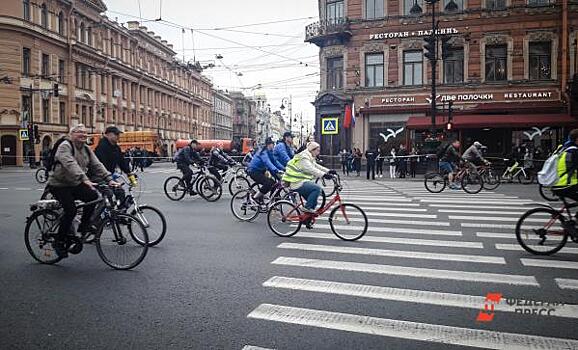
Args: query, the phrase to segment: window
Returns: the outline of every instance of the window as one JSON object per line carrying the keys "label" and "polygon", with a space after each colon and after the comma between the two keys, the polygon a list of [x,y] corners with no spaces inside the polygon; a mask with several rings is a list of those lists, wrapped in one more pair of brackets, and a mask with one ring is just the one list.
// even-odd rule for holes
{"label": "window", "polygon": [[41,71],[42,76],[45,78],[49,77],[50,73],[49,68],[50,63],[49,56],[48,54],[42,54]]}
{"label": "window", "polygon": [[91,27],[88,27],[87,32],[87,41],[88,45],[92,46],[92,41],[93,43],[92,36],[92,31]]}
{"label": "window", "polygon": [[411,15],[411,9],[417,4],[422,10],[422,14],[424,11],[424,4],[423,0],[404,0],[404,5],[403,14],[407,16]]}
{"label": "window", "polygon": [[125,100],[126,100],[127,94],[127,83],[124,81],[123,80],[121,84],[122,90],[122,99]]}
{"label": "window", "polygon": [[64,35],[64,17],[63,12],[59,12],[58,17],[58,32],[60,35]]}
{"label": "window", "polygon": [[383,53],[373,53],[365,55],[365,87],[379,87],[384,86],[384,57]]}
{"label": "window", "polygon": [[464,1],[466,0],[445,0],[443,1],[444,11],[447,12],[462,12],[464,9]]}
{"label": "window", "polygon": [[531,6],[544,6],[550,4],[550,0],[528,0],[528,5]]}
{"label": "window", "polygon": [[22,98],[22,102],[23,122],[27,123],[32,121],[33,120],[32,115],[32,97],[29,95],[23,95]]}
{"label": "window", "polygon": [[22,62],[23,62],[22,71],[22,75],[28,77],[30,74],[31,53],[31,49],[24,47],[22,53],[23,57]]}
{"label": "window", "polygon": [[87,120],[87,110],[86,106],[83,105],[81,108],[82,113],[81,116],[81,123],[85,125],[86,126],[88,126]]}
{"label": "window", "polygon": [[86,89],[87,81],[87,71],[85,66],[83,64],[80,68],[80,84],[81,82],[80,86],[81,88]]}
{"label": "window", "polygon": [[42,99],[41,102],[42,113],[42,117],[43,123],[48,123],[50,122],[49,107],[49,99]]}
{"label": "window", "polygon": [[384,17],[384,0],[365,0],[365,18],[368,19],[373,19],[380,18]]}
{"label": "window", "polygon": [[65,79],[65,64],[64,60],[59,59],[58,67],[59,71],[58,80],[59,82],[64,83]]}
{"label": "window", "polygon": [[327,58],[327,89],[339,89],[343,88],[343,57],[338,57],[336,58]]}
{"label": "window", "polygon": [[326,18],[328,23],[333,24],[342,23],[344,19],[344,0],[336,1],[332,0],[328,0],[326,6]]}
{"label": "window", "polygon": [[485,57],[485,75],[486,81],[507,81],[507,45],[494,45],[492,46],[486,46]]}
{"label": "window", "polygon": [[42,4],[41,7],[41,26],[46,29],[48,28],[48,10],[46,4]]}
{"label": "window", "polygon": [[486,8],[492,10],[505,10],[506,8],[506,0],[486,0]]}
{"label": "window", "polygon": [[84,23],[82,23],[80,24],[79,35],[79,41],[85,43],[85,28]]}
{"label": "window", "polygon": [[415,51],[405,51],[403,54],[403,64],[404,68],[403,77],[403,85],[421,85],[423,82],[423,52],[417,50]]}
{"label": "window", "polygon": [[28,0],[23,0],[23,16],[24,20],[30,21],[30,1]]}
{"label": "window", "polygon": [[107,77],[104,75],[102,75],[100,81],[101,79],[101,94],[106,94],[107,92],[106,83]]}
{"label": "window", "polygon": [[59,124],[64,125],[66,125],[67,124],[66,119],[66,113],[65,102],[60,102],[59,105]]}
{"label": "window", "polygon": [[443,61],[444,75],[444,83],[460,83],[464,81],[464,53],[463,48],[452,48],[447,50],[446,56]]}
{"label": "window", "polygon": [[547,80],[551,79],[551,42],[531,42],[529,45],[529,76],[530,80]]}

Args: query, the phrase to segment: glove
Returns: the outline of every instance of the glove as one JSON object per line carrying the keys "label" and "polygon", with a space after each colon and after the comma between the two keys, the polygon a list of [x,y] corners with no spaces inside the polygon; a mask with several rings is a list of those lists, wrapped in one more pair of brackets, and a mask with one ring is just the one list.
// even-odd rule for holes
{"label": "glove", "polygon": [[333,178],[333,174],[332,176],[329,172],[323,175],[324,180],[325,179],[329,180]]}
{"label": "glove", "polygon": [[332,169],[328,171],[328,174],[335,175],[337,174],[337,171]]}
{"label": "glove", "polygon": [[128,177],[130,184],[132,187],[136,187],[138,184],[137,180],[136,175],[132,174],[131,173]]}

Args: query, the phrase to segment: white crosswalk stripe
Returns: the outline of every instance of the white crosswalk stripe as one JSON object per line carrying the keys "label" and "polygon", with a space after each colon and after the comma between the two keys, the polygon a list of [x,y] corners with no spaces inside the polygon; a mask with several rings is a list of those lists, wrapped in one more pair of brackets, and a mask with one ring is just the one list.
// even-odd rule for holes
{"label": "white crosswalk stripe", "polygon": [[578,280],[574,279],[555,278],[555,281],[561,289],[567,289],[578,290]]}
{"label": "white crosswalk stripe", "polygon": [[[434,240],[409,238],[374,236],[366,235],[362,238],[363,242],[382,243],[408,245],[442,247],[462,248],[471,249],[483,249],[484,247],[481,242],[455,241],[445,240]],[[324,239],[338,240],[340,239],[331,233],[321,233],[305,232],[303,233],[299,233],[299,237],[309,238]],[[321,228],[318,224],[315,228]]]}

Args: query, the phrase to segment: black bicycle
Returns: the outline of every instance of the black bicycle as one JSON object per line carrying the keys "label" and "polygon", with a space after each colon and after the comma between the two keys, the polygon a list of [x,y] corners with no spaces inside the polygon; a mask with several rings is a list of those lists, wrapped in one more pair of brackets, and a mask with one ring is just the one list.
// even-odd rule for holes
{"label": "black bicycle", "polygon": [[193,173],[190,186],[187,186],[186,181],[182,178],[184,177],[174,176],[167,178],[164,184],[164,192],[169,199],[175,201],[180,201],[188,193],[192,195],[195,194],[199,194],[204,199],[209,202],[215,202],[222,196],[222,186],[218,179],[211,175],[206,173],[206,169],[202,166],[198,171]]}
{"label": "black bicycle", "polygon": [[[83,250],[83,246],[93,235],[97,252],[103,262],[114,269],[123,270],[131,269],[139,265],[144,259],[148,251],[149,241],[147,230],[140,220],[129,214],[121,212],[115,208],[112,189],[105,185],[100,185],[96,187],[100,194],[97,200],[85,203],[77,203],[77,209],[96,204],[95,212],[91,220],[92,224],[96,228],[95,232],[90,232],[80,235],[76,233],[76,224],[71,225],[70,231],[66,238],[66,246],[69,253],[78,254]],[[39,201],[30,207],[32,214],[26,219],[25,236],[25,242],[27,250],[34,259],[43,264],[54,264],[63,259],[55,253],[53,246],[60,224],[60,220],[64,213],[58,201],[53,199]]]}

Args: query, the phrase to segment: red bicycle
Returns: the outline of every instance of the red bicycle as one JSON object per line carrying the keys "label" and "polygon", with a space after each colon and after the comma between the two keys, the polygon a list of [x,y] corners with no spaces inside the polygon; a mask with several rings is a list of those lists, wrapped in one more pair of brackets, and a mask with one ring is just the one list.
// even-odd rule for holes
{"label": "red bicycle", "polygon": [[[322,215],[332,208],[328,219],[329,227],[334,234],[341,239],[347,241],[355,241],[364,236],[368,228],[368,220],[366,215],[360,207],[354,204],[341,202],[340,193],[342,187],[338,178],[335,178],[334,186],[335,194],[325,205],[317,209],[315,213],[307,213],[302,210],[304,204],[303,199],[295,192],[290,193],[295,195],[292,200],[280,200],[271,205],[268,211],[267,222],[270,229],[277,235],[283,237],[290,237],[296,234],[300,230],[302,225],[305,224],[307,228],[311,229],[318,217]],[[318,226],[321,229],[326,227]]]}

